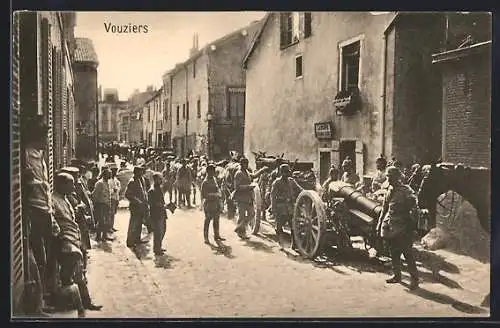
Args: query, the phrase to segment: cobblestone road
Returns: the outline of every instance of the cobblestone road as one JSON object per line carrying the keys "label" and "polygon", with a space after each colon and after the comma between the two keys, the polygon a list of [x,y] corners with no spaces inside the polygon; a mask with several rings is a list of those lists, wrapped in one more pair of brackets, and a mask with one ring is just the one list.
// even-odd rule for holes
{"label": "cobblestone road", "polygon": [[168,218],[166,239],[164,245],[168,254],[155,260],[149,245],[145,246],[140,259],[124,245],[129,216],[127,208],[121,208],[117,217],[117,240],[103,245],[97,245],[91,253],[88,276],[91,293],[96,303],[104,306],[101,312],[89,312],[87,316],[96,318],[119,317],[146,317],[150,318],[181,317],[368,317],[388,316],[392,317],[489,316],[489,309],[478,306],[489,291],[489,264],[484,264],[469,258],[444,251],[431,252],[419,251],[419,269],[421,273],[421,289],[412,293],[400,285],[388,285],[384,282],[389,273],[383,266],[372,263],[365,258],[357,261],[320,262],[315,263],[281,251],[271,239],[271,229],[265,225],[261,230],[261,237],[254,236],[247,242],[239,240],[233,232],[234,224],[224,217],[220,219],[222,235],[227,238],[225,251],[204,245],[202,239],[202,213],[198,209],[178,210]]}

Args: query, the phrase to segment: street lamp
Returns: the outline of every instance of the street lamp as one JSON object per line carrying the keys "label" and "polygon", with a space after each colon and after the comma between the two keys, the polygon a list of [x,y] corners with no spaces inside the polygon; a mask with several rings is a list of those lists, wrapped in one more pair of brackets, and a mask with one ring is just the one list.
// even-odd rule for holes
{"label": "street lamp", "polygon": [[208,112],[207,115],[206,119],[208,124],[207,135],[207,154],[209,159],[212,159],[212,153],[211,148],[212,144],[211,140],[212,138],[211,133],[212,135],[212,124],[213,116],[211,112]]}

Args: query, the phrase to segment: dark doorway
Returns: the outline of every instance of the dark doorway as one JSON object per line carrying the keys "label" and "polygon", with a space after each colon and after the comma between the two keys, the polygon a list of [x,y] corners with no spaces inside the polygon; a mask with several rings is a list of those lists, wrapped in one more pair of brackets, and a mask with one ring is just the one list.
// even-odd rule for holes
{"label": "dark doorway", "polygon": [[352,160],[354,167],[358,167],[356,165],[356,141],[354,140],[345,140],[340,142],[340,148],[339,150],[340,154],[340,158],[339,169],[342,164],[343,161],[348,157]]}
{"label": "dark doorway", "polygon": [[322,184],[328,177],[329,167],[330,169],[331,163],[331,152],[329,151],[321,151],[320,154],[319,164],[320,168],[320,183]]}

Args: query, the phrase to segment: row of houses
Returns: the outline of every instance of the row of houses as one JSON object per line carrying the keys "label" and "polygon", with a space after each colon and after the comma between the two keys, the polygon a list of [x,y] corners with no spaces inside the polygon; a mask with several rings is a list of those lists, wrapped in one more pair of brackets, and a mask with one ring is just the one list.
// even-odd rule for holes
{"label": "row of houses", "polygon": [[24,162],[24,153],[23,134],[30,133],[21,129],[22,121],[41,114],[49,127],[49,138],[45,154],[51,188],[53,188],[53,176],[58,169],[69,164],[73,156],[88,160],[96,158],[97,132],[95,115],[97,110],[97,71],[98,59],[90,39],[75,38],[74,33],[76,18],[75,13],[63,12],[18,12],[13,15],[12,26],[12,49],[11,130],[11,271],[12,308],[13,313],[21,312],[24,292],[34,278],[29,275],[27,259],[28,255],[29,236],[26,235],[26,223],[23,219],[23,177],[21,173]]}
{"label": "row of houses", "polygon": [[241,151],[252,160],[255,151],[279,154],[284,153],[289,158],[313,163],[320,180],[324,180],[331,165],[338,165],[348,156],[353,159],[358,173],[363,174],[375,169],[375,160],[382,154],[388,158],[395,157],[407,165],[440,159],[472,165],[490,166],[491,18],[490,13],[402,12],[283,12],[267,13],[263,19],[198,49],[198,41],[195,35],[189,58],[164,74],[162,87],[152,95],[142,109],[143,139],[148,146],[173,147],[179,156],[195,151],[215,159],[227,156],[230,150]]}

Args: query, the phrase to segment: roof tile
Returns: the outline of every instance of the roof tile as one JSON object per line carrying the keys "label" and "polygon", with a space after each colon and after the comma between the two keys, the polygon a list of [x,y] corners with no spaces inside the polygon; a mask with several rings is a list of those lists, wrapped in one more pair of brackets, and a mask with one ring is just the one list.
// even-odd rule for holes
{"label": "roof tile", "polygon": [[85,38],[76,38],[75,41],[76,41],[75,58],[75,62],[89,62],[93,63],[98,64],[98,57],[94,47],[91,39]]}

